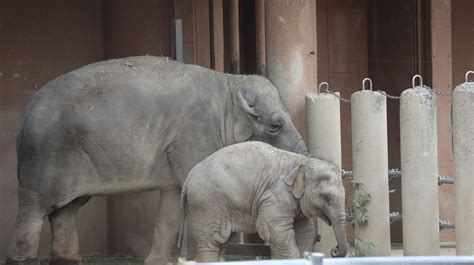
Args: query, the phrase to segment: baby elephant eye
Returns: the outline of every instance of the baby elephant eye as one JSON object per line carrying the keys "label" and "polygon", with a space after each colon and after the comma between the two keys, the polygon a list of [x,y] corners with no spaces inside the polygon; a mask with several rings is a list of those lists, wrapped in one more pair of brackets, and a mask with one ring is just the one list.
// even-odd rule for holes
{"label": "baby elephant eye", "polygon": [[330,203],[331,197],[330,199],[330,195],[326,194],[321,194],[320,196],[323,201],[328,203],[329,201]]}
{"label": "baby elephant eye", "polygon": [[273,123],[275,124],[270,125],[268,129],[268,132],[272,133],[276,133],[280,131],[282,127],[282,125],[278,123]]}

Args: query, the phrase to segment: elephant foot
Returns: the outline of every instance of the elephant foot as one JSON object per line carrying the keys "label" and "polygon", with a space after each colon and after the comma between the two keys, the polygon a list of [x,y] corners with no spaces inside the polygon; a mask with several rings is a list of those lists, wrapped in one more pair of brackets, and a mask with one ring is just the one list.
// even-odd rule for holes
{"label": "elephant foot", "polygon": [[49,262],[50,265],[80,265],[85,264],[80,260],[76,260],[58,259],[54,259]]}
{"label": "elephant foot", "polygon": [[150,255],[145,259],[144,264],[145,265],[167,265],[169,262],[167,258],[163,258],[159,256],[152,256]]}
{"label": "elephant foot", "polygon": [[315,242],[313,243],[317,243],[321,242],[321,235],[318,233],[316,233],[315,238]]}
{"label": "elephant foot", "polygon": [[6,265],[40,265],[40,263],[38,259],[37,258],[31,259],[27,259],[22,261],[18,261],[7,258],[5,264]]}

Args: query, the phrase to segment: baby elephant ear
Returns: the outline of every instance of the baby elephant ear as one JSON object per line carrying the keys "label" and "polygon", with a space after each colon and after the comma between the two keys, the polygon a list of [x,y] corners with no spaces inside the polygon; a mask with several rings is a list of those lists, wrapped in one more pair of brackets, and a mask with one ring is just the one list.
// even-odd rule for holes
{"label": "baby elephant ear", "polygon": [[299,199],[300,198],[301,198],[304,192],[304,188],[305,176],[307,170],[308,170],[309,166],[304,164],[302,164],[295,168],[285,177],[284,182],[288,185],[292,187],[292,192],[295,198]]}

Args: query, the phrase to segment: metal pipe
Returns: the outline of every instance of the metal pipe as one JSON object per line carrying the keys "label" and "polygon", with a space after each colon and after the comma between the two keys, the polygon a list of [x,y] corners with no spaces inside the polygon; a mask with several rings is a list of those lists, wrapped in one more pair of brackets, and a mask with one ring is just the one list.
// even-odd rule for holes
{"label": "metal pipe", "polygon": [[[377,257],[340,258],[336,259],[326,258],[321,258],[322,253],[312,253],[310,258],[304,259],[297,259],[265,260],[243,261],[217,262],[207,264],[220,265],[376,265],[380,264],[389,265],[397,265],[401,264],[408,265],[424,265],[428,264],[433,265],[470,265],[474,264],[474,256],[399,256]],[[195,261],[190,261],[188,262],[184,262],[184,265],[194,265]]]}
{"label": "metal pipe", "polygon": [[[447,184],[455,184],[455,179],[451,178],[448,176],[442,175],[438,175],[438,185]],[[389,180],[395,177],[401,177],[401,171],[398,169],[389,169],[388,174],[388,176]],[[343,170],[341,172],[343,180],[345,178],[352,178],[353,176],[353,171]]]}
{"label": "metal pipe", "polygon": [[449,220],[439,220],[439,230],[450,229],[456,229],[456,225],[449,222]]}
{"label": "metal pipe", "polygon": [[230,72],[234,74],[240,74],[240,47],[239,24],[239,0],[230,0],[229,14],[230,22],[229,32],[230,34],[230,53],[231,67]]}
{"label": "metal pipe", "polygon": [[266,66],[265,43],[265,13],[264,0],[255,0],[256,18],[256,48],[257,74],[259,75],[266,76]]}

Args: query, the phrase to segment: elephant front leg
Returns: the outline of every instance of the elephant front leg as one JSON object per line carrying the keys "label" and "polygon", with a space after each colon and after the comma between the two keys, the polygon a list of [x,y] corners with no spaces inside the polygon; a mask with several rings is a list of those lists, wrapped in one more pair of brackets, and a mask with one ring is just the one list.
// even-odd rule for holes
{"label": "elephant front leg", "polygon": [[270,220],[265,221],[261,218],[257,218],[257,231],[261,237],[266,241],[264,242],[270,242],[270,246],[271,254],[272,259],[296,259],[300,257],[300,254],[296,243],[295,232],[293,229],[293,220],[291,219],[285,220],[281,218],[277,218]]}
{"label": "elephant front leg", "polygon": [[180,205],[180,189],[176,188],[177,189],[165,190],[160,190],[160,202],[158,215],[154,233],[153,241],[151,250],[145,261],[145,265],[163,265],[167,264],[170,257],[178,236],[180,223],[179,213]]}
{"label": "elephant front leg", "polygon": [[316,234],[316,230],[312,219],[306,218],[302,218],[295,221],[294,224],[294,229],[295,233],[296,243],[299,249],[300,257],[303,257],[304,252],[311,252],[313,248],[314,243]]}
{"label": "elephant front leg", "polygon": [[296,259],[300,257],[299,251],[297,245],[296,246],[295,234],[293,230],[287,230],[289,231],[279,232],[274,236],[270,242],[270,246],[272,259]]}

